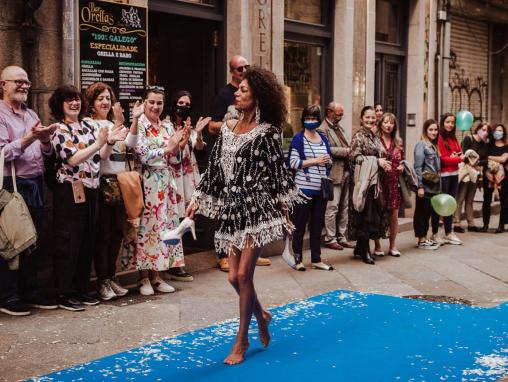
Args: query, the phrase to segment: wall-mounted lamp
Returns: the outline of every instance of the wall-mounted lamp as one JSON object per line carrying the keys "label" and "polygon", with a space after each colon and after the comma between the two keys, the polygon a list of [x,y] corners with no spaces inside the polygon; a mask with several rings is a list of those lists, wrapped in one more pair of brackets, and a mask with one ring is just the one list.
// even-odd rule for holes
{"label": "wall-mounted lamp", "polygon": [[410,127],[415,127],[416,125],[416,114],[412,113],[408,113],[407,116],[407,126]]}

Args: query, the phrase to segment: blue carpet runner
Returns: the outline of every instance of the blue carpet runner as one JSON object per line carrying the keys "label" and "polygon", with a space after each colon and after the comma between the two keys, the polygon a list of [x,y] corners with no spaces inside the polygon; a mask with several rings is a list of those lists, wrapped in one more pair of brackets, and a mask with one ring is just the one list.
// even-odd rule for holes
{"label": "blue carpet runner", "polygon": [[238,322],[230,321],[191,332],[36,378],[30,381],[239,381],[243,382],[300,381],[314,382],[333,381],[496,381],[508,373],[508,303],[492,308],[480,308],[337,290],[270,310],[274,316],[271,326],[272,341],[267,349],[263,349],[259,341],[255,324],[251,325],[250,346],[244,363],[233,367],[222,364],[232,345]]}

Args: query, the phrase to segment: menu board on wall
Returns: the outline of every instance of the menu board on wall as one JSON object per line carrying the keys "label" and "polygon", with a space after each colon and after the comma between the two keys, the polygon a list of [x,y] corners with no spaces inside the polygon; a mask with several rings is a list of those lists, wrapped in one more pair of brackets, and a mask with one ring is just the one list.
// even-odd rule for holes
{"label": "menu board on wall", "polygon": [[89,85],[97,81],[101,81],[110,85],[113,89],[117,98],[126,112],[130,111],[135,101],[141,99],[146,85],[147,71],[147,8],[103,1],[79,0],[79,68],[81,89],[85,90]]}

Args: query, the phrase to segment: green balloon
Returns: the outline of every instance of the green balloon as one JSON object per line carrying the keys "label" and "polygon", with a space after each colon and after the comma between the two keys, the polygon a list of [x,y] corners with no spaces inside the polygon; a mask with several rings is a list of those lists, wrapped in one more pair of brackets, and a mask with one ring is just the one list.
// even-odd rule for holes
{"label": "green balloon", "polygon": [[455,119],[455,123],[457,127],[460,131],[466,131],[470,129],[473,123],[474,119],[473,114],[467,110],[462,110],[457,113]]}
{"label": "green balloon", "polygon": [[437,194],[431,198],[431,204],[435,212],[439,215],[444,217],[452,215],[455,211],[457,207],[456,201],[451,195],[442,193],[444,194]]}

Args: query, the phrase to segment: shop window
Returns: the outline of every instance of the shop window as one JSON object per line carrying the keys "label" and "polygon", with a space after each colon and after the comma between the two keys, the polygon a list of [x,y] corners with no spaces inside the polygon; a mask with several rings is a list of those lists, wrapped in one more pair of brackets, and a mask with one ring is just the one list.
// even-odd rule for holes
{"label": "shop window", "polygon": [[202,5],[211,6],[215,7],[217,4],[217,0],[178,0],[179,2],[186,3],[190,3]]}
{"label": "shop window", "polygon": [[307,0],[303,1],[299,0],[285,0],[284,5],[285,18],[290,20],[297,21],[314,24],[323,24],[322,15],[322,0]]}
{"label": "shop window", "polygon": [[322,64],[322,47],[310,44],[286,41],[284,45],[284,82],[287,88],[287,93],[289,108],[289,114],[288,123],[285,128],[284,137],[291,137],[301,129],[300,120],[302,111],[304,107],[310,104],[314,104],[321,105],[321,98],[322,88],[321,84]]}
{"label": "shop window", "polygon": [[288,122],[284,129],[284,146],[286,146],[296,132],[300,131],[301,127],[300,119],[302,111],[308,104],[315,104],[323,108],[324,104],[330,101],[332,92],[331,83],[329,79],[333,78],[333,70],[331,60],[332,32],[334,8],[334,1],[328,0],[285,0],[284,47],[284,81],[288,103]]}
{"label": "shop window", "polygon": [[401,20],[400,14],[401,10],[399,1],[383,0],[376,0],[376,41],[394,44],[400,44],[400,26]]}

